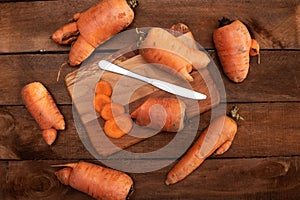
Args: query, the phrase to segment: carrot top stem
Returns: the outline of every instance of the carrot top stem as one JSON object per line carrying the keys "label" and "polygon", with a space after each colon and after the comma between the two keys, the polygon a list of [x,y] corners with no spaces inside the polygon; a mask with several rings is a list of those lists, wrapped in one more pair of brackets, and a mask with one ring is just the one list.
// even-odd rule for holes
{"label": "carrot top stem", "polygon": [[225,17],[224,16],[221,20],[217,20],[219,21],[219,28],[227,25],[231,24],[233,21]]}
{"label": "carrot top stem", "polygon": [[133,9],[139,5],[139,2],[136,0],[126,0],[129,6]]}

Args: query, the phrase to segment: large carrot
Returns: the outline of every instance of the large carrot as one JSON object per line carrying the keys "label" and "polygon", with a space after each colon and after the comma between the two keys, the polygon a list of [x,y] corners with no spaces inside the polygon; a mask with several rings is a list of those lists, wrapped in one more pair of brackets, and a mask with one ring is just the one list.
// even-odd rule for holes
{"label": "large carrot", "polygon": [[[227,151],[230,147],[237,132],[237,124],[235,120],[230,117],[226,116],[221,116],[217,118],[204,130],[196,141],[187,152],[171,170],[168,174],[165,182],[167,185],[174,184],[184,179],[196,169],[203,163],[205,159],[215,152],[217,155],[222,154]],[[235,116],[240,116],[236,114],[237,109],[236,107],[232,112]]]}
{"label": "large carrot", "polygon": [[166,98],[160,97],[162,98],[149,98],[141,105],[137,109],[131,113],[131,117],[135,120],[136,124],[142,126],[146,126],[154,129],[172,132],[176,132],[182,130],[184,127],[185,110],[186,106],[181,100],[174,98]]}
{"label": "large carrot", "polygon": [[125,200],[130,196],[133,191],[133,181],[130,176],[122,172],[108,168],[93,164],[85,162],[80,162],[76,163],[72,163],[61,165],[53,165],[58,166],[66,167],[56,172],[56,176],[61,183],[65,185],[69,185],[73,188],[85,193],[97,199],[114,200]]}
{"label": "large carrot", "polygon": [[254,56],[259,54],[259,46],[256,40],[252,39],[250,34],[247,28],[243,23],[238,20],[231,21],[225,18],[220,21],[220,28],[216,29],[213,34],[213,38],[217,53],[223,68],[224,72],[228,77],[231,80],[235,82],[242,82],[247,76],[249,69],[249,55]]}
{"label": "large carrot", "polygon": [[141,43],[139,47],[139,52],[145,60],[156,65],[160,66],[164,69],[173,72],[189,81],[193,81],[193,77],[189,74],[192,70],[194,68],[198,69],[206,67],[210,60],[207,55],[203,52],[196,49],[189,48],[185,43],[177,38],[172,34],[165,30],[161,28],[152,28],[148,33],[145,39]]}
{"label": "large carrot", "polygon": [[58,43],[63,44],[70,43],[75,41],[71,48],[69,55],[69,63],[72,67],[78,65],[86,59],[94,50],[98,46],[125,28],[130,25],[134,18],[134,13],[132,9],[138,5],[137,0],[102,0],[97,4],[84,12],[80,13],[76,13],[73,18],[75,22],[73,22],[62,27],[53,33],[52,39]]}
{"label": "large carrot", "polygon": [[[38,82],[33,82],[28,84],[22,89],[21,93],[23,101],[27,109],[37,122],[43,131],[43,136],[46,141],[50,146],[55,139],[54,134],[56,137],[56,130],[65,130],[65,122],[63,117],[56,105],[52,97],[42,83]],[[52,138],[49,140],[46,138]]]}

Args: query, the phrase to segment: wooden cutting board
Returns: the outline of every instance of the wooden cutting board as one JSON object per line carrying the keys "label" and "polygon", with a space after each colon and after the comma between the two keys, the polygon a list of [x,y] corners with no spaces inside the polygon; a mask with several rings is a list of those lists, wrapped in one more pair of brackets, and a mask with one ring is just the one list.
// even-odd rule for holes
{"label": "wooden cutting board", "polygon": [[100,70],[97,65],[99,60],[103,59],[107,60],[145,76],[167,81],[202,93],[207,95],[207,99],[198,101],[179,97],[186,105],[186,118],[190,119],[208,110],[220,103],[220,96],[217,88],[207,68],[203,69],[199,72],[194,70],[192,74],[194,81],[189,83],[148,63],[131,47],[121,50],[104,58],[96,56],[79,68],[65,77],[65,83],[72,99],[73,105],[76,111],[77,116],[80,120],[84,133],[78,133],[85,144],[92,148],[95,153],[105,157],[135,144],[153,135],[153,130],[145,129],[134,125],[133,131],[119,139],[113,139],[109,138],[103,133],[102,129],[104,122],[94,110],[93,103],[95,85],[101,79],[108,81],[113,87],[112,101],[123,104],[126,108],[127,112],[130,113],[141,104],[149,97],[172,97],[176,98],[176,96],[163,91],[155,87],[137,80],[106,71]]}

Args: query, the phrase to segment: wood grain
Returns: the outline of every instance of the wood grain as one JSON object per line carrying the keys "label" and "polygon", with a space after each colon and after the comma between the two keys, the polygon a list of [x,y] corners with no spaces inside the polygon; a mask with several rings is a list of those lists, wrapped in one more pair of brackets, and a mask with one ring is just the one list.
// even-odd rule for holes
{"label": "wood grain", "polygon": [[[256,198],[267,199],[296,199],[300,198],[299,194],[300,184],[299,185],[300,174],[299,169],[300,159],[297,155],[296,157],[265,158],[237,159],[209,159],[201,166],[183,181],[173,186],[168,186],[164,185],[164,179],[171,166],[162,169],[151,173],[135,174],[129,174],[133,179],[135,184],[134,188],[135,190],[131,199],[155,199],[159,198],[186,199],[250,199]],[[49,166],[52,164],[63,163],[56,161],[11,161],[7,162],[3,161],[0,164],[0,173],[7,177],[4,186],[7,190],[4,195],[5,199],[36,199],[40,198],[47,199],[90,199],[92,198],[67,186],[60,184],[54,175],[55,170]],[[199,187],[194,186],[199,183]],[[22,173],[26,170],[26,174]]]}
{"label": "wood grain", "polygon": [[[265,1],[255,0],[247,2],[243,1],[227,0],[219,0],[213,4],[208,1],[204,1],[192,0],[188,1],[180,0],[175,1],[167,0],[160,2],[158,6],[153,0],[142,0],[136,10],[136,16],[134,22],[128,29],[144,27],[160,26],[166,28],[173,24],[180,22],[186,23],[191,29],[195,36],[195,39],[204,47],[209,49],[213,48],[212,37],[212,31],[218,27],[218,20],[224,16],[229,18],[242,20],[253,30],[253,34],[257,38],[263,49],[299,49],[300,45],[298,40],[297,25],[296,17],[297,13],[295,8],[299,5],[299,1],[292,1],[288,0],[282,1],[277,0]],[[60,0],[58,1],[29,1],[12,3],[8,2],[0,4],[1,26],[0,33],[5,40],[0,40],[0,52],[29,52],[52,51],[68,51],[69,47],[55,44],[50,38],[53,32],[61,26],[68,22],[76,12],[80,12],[99,2],[95,0],[82,1],[74,0]],[[114,43],[102,45],[102,49],[118,49],[124,47],[128,41],[120,39],[116,39]],[[268,8],[272,5],[272,9]]]}

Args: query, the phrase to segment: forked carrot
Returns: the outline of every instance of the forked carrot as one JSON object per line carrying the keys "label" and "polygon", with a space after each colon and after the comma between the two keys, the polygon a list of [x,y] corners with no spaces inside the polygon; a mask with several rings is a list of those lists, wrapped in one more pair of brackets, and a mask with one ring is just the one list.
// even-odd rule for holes
{"label": "forked carrot", "polygon": [[[227,151],[230,147],[237,132],[237,124],[235,120],[230,117],[226,116],[221,116],[217,118],[204,130],[196,141],[179,161],[169,172],[165,181],[166,185],[174,184],[184,179],[195,170],[203,163],[205,159],[215,152],[217,155],[222,154]],[[234,108],[235,109],[231,112],[236,114],[238,109]]]}
{"label": "forked carrot", "polygon": [[[59,130],[65,130],[65,123],[63,115],[61,114],[48,90],[46,89],[42,83],[38,82],[32,82],[23,87],[21,94],[24,103],[27,109],[37,122],[42,130],[54,129]],[[43,131],[43,138],[53,138],[45,142],[53,144],[51,140],[55,141],[54,134],[54,130],[49,131]],[[48,132],[50,135],[47,136]]]}
{"label": "forked carrot", "polygon": [[76,163],[72,163],[60,165],[54,165],[54,167],[65,167],[55,173],[58,179],[61,183],[65,185],[69,185],[73,188],[85,193],[91,196],[96,199],[115,200],[124,200],[128,198],[133,192],[133,181],[130,176],[122,172],[90,163],[84,162],[80,162]]}
{"label": "forked carrot", "polygon": [[100,113],[104,105],[108,103],[111,103],[111,98],[109,96],[99,93],[95,95],[94,98],[94,107],[96,111],[96,112]]}
{"label": "forked carrot", "polygon": [[86,58],[90,56],[93,51],[101,44],[130,25],[134,18],[133,8],[137,6],[138,4],[137,0],[101,0],[100,2],[85,11],[81,13],[76,13],[73,18],[75,22],[73,22],[62,27],[53,33],[52,38],[55,42],[62,44],[74,43],[71,47],[69,55],[69,65],[74,66],[81,64]]}
{"label": "forked carrot", "polygon": [[100,115],[104,120],[108,120],[118,116],[125,113],[125,107],[122,105],[118,103],[108,103],[104,105],[100,113]]}
{"label": "forked carrot", "polygon": [[[247,28],[243,23],[238,20],[232,21],[224,17],[220,22],[220,28],[216,29],[213,34],[213,39],[217,52],[219,58],[225,74],[227,75],[229,79],[236,83],[244,81],[247,76],[249,69],[249,62],[250,60],[249,55],[254,56],[259,54],[259,46],[257,41],[251,38],[251,36]],[[259,56],[258,61],[259,63],[260,61]]]}
{"label": "forked carrot", "polygon": [[106,82],[108,81],[100,80],[101,81],[97,82],[95,89],[95,94],[103,94],[110,97],[112,94],[112,88],[110,84],[111,83]]}
{"label": "forked carrot", "polygon": [[105,121],[104,126],[104,130],[105,134],[112,138],[120,138],[126,134],[130,132],[133,126],[133,123],[131,118],[130,115],[129,115],[125,113]]}
{"label": "forked carrot", "polygon": [[194,68],[198,69],[206,67],[210,60],[207,55],[203,52],[195,49],[190,48],[183,42],[167,31],[161,28],[151,28],[146,37],[141,43],[139,47],[139,52],[146,61],[154,64],[161,67],[161,68],[174,73],[179,76],[184,78],[189,81],[193,81],[193,77],[189,74],[192,70]]}
{"label": "forked carrot", "polygon": [[181,100],[174,98],[167,98],[162,97],[158,98],[149,98],[140,106],[136,110],[131,113],[131,117],[135,120],[136,124],[142,126],[147,126],[147,127],[159,130],[173,132],[181,131],[184,127],[184,122],[186,105]]}

